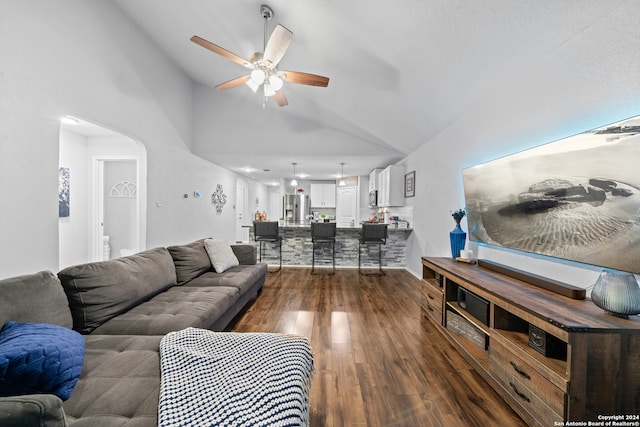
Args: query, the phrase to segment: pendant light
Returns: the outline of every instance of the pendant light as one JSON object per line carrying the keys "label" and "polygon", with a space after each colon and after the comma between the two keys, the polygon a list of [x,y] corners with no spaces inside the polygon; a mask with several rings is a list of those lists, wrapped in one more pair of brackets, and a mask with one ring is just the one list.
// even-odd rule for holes
{"label": "pendant light", "polygon": [[344,179],[344,164],[346,163],[340,163],[341,165],[341,178],[338,185],[341,186],[346,186],[346,183]]}
{"label": "pendant light", "polygon": [[292,163],[293,167],[293,178],[290,183],[291,186],[297,186],[298,184],[297,180],[296,179],[296,167],[297,163],[294,162]]}

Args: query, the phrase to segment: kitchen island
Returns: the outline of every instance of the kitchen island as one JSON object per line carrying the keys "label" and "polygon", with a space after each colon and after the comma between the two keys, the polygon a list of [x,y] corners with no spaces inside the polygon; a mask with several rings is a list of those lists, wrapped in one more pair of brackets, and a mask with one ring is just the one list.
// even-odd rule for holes
{"label": "kitchen island", "polygon": [[[282,266],[312,266],[312,252],[311,227],[309,223],[286,223],[279,226],[279,232],[282,237]],[[361,224],[337,228],[335,250],[335,257],[336,267],[347,267],[358,268],[358,241],[361,231]],[[412,231],[410,228],[400,229],[388,224],[388,236],[386,245],[382,245],[382,268],[406,268],[406,246],[407,240]],[[377,245],[362,246],[361,253],[362,267],[369,268],[378,268],[378,249]],[[324,245],[316,247],[315,263],[316,267],[331,266],[331,249]],[[263,247],[263,255],[262,262],[275,266],[279,264],[278,251],[278,246],[265,243]],[[254,240],[252,225],[250,231],[250,243],[258,246]]]}

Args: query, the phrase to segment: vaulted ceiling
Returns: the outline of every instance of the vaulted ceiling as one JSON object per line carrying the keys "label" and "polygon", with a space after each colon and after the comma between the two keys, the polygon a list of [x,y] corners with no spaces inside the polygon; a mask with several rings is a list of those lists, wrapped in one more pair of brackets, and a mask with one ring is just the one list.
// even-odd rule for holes
{"label": "vaulted ceiling", "polygon": [[[529,69],[544,61],[624,1],[578,0],[401,0],[392,2],[380,0],[264,0],[275,12],[268,35],[279,22],[293,32],[293,40],[278,68],[319,74],[330,78],[329,87],[322,88],[285,83],[283,90],[290,101],[288,106],[280,108],[271,100],[263,110],[261,98],[244,85],[227,91],[214,90],[215,85],[248,73],[246,69],[191,42],[190,37],[197,35],[245,58],[263,47],[263,21],[260,11],[261,0],[113,0],[115,4],[194,81],[194,153],[266,183],[292,175],[291,162],[298,162],[297,172],[308,174],[310,179],[334,179],[340,172],[340,162],[345,162],[345,175],[365,175],[373,168],[397,162],[457,121],[465,113],[500,89],[504,82],[517,80]],[[526,78],[518,84],[527,85]]]}

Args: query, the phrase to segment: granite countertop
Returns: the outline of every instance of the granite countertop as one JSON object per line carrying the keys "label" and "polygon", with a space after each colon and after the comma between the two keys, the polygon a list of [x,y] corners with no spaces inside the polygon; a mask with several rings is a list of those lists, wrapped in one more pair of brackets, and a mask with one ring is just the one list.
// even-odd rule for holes
{"label": "granite countertop", "polygon": [[[311,226],[309,222],[303,223],[287,223],[279,225],[279,228],[284,229],[305,229],[310,230]],[[361,222],[356,225],[352,226],[337,226],[336,228],[339,230],[361,230]],[[412,228],[397,228],[392,224],[388,224],[388,231],[412,231]],[[253,228],[252,224],[248,225],[243,225],[242,228]]]}
{"label": "granite countertop", "polygon": [[[278,226],[284,229],[290,228],[288,229],[310,229],[311,227],[310,223],[304,222],[306,223],[286,223],[283,225]],[[358,231],[362,228],[362,224],[358,223],[357,225],[349,226],[337,226],[336,228],[339,230],[358,230]],[[413,228],[397,228],[392,224],[388,224],[388,231],[411,231]]]}

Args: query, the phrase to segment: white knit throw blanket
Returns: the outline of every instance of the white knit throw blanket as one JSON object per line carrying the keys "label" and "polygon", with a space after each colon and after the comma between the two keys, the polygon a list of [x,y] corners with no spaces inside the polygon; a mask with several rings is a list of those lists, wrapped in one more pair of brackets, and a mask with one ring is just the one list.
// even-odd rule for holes
{"label": "white knit throw blanket", "polygon": [[309,426],[309,397],[310,383],[313,371],[313,354],[308,340],[302,336],[267,333],[243,333],[215,332],[202,329],[189,328],[167,334],[160,343],[161,370],[161,381],[158,419],[161,426]]}

